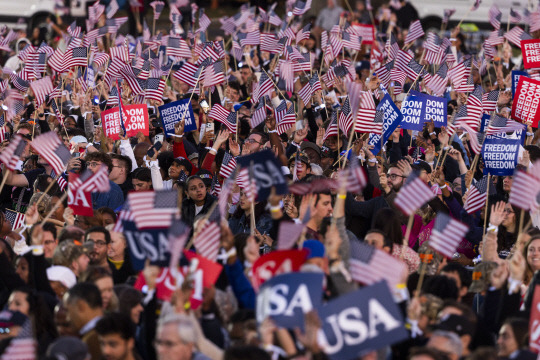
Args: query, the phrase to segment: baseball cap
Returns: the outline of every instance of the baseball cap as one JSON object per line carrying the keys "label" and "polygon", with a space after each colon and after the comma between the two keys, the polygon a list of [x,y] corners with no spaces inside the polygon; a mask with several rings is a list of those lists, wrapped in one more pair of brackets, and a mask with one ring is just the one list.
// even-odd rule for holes
{"label": "baseball cap", "polygon": [[418,269],[418,273],[420,273],[423,266],[426,266],[426,275],[431,276],[436,274],[438,270],[439,266],[443,259],[442,255],[430,249],[429,245],[429,241],[425,241],[420,247],[418,251],[419,256],[421,260],[421,265]]}
{"label": "baseball cap", "polygon": [[472,274],[473,282],[469,288],[469,292],[474,292],[476,293],[485,291],[489,288],[490,284],[490,276],[493,270],[497,268],[498,264],[494,262],[485,261],[480,263],[475,266]]}
{"label": "baseball cap", "polygon": [[426,162],[421,160],[417,160],[419,161],[414,162],[412,166],[413,169],[418,170],[425,170],[429,175],[432,171],[432,169],[431,166]]}
{"label": "baseball cap", "polygon": [[[303,152],[304,151],[300,152],[298,157],[300,161],[304,163],[309,166],[310,164],[309,159],[306,154],[307,153]],[[289,164],[293,161],[295,161],[296,157],[296,153],[294,153],[289,159]]]}
{"label": "baseball cap", "polygon": [[303,141],[301,144],[301,147],[300,147],[302,151],[309,148],[310,149],[314,150],[320,157],[321,155],[321,151],[320,147],[315,144],[315,143],[307,141]]}
{"label": "baseball cap", "polygon": [[312,239],[305,240],[302,246],[303,249],[308,249],[309,251],[309,255],[308,253],[307,259],[311,259],[317,257],[325,257],[325,250],[324,246],[320,241]]}
{"label": "baseball cap", "polygon": [[470,335],[472,336],[475,332],[475,325],[470,321],[466,317],[454,314],[450,314],[450,315],[443,317],[438,324],[435,325],[435,329],[440,330],[450,331],[455,333],[460,336],[466,335]]}
{"label": "baseball cap", "polygon": [[47,358],[51,359],[64,360],[84,360],[89,358],[90,356],[87,345],[81,340],[75,337],[67,336],[58,339],[54,342],[50,344],[47,350],[46,354]]}
{"label": "baseball cap", "polygon": [[4,310],[0,312],[0,327],[5,328],[13,326],[23,326],[28,319],[27,316],[20,312],[18,311]]}
{"label": "baseball cap", "polygon": [[67,267],[63,266],[52,266],[46,269],[49,281],[58,281],[68,289],[69,289],[75,285],[77,281],[76,277],[72,270]]}
{"label": "baseball cap", "polygon": [[213,176],[211,172],[207,170],[199,170],[196,174],[196,176],[200,177],[206,187],[210,187],[212,184],[212,180]]}
{"label": "baseball cap", "polygon": [[188,175],[191,174],[192,168],[193,167],[190,161],[187,159],[183,157],[178,157],[176,158],[172,161],[177,163],[177,164],[185,167],[188,173]]}

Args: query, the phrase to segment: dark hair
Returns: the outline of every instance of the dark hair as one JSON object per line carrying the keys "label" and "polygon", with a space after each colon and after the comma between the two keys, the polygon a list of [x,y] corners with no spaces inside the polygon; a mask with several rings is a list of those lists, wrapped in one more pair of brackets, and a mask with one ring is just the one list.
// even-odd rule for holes
{"label": "dark hair", "polygon": [[99,233],[103,233],[105,236],[106,243],[109,244],[111,240],[110,233],[109,231],[102,226],[93,226],[86,231],[84,235],[84,240],[86,241],[88,234],[95,232]]}
{"label": "dark hair", "polygon": [[116,223],[117,216],[113,209],[103,206],[105,207],[101,207],[94,212],[94,216],[99,215],[102,221],[102,216],[103,214],[107,214],[111,216]]}
{"label": "dark hair", "polygon": [[329,192],[331,191],[321,191],[323,192],[316,193],[315,202],[314,201],[314,206],[316,206],[321,198],[320,194],[321,195],[326,195],[330,196],[333,195]]}
{"label": "dark hair", "polygon": [[191,175],[193,176],[188,177],[185,184],[186,184],[186,188],[188,187],[190,182],[196,179],[198,179],[202,181],[204,183],[203,179],[200,176],[196,175]]}
{"label": "dark hair", "polygon": [[263,145],[267,142],[269,141],[268,135],[266,133],[258,131],[252,131],[251,134],[255,134],[260,136],[261,137],[261,141],[260,141]]}
{"label": "dark hair", "polygon": [[455,281],[443,275],[435,275],[426,279],[422,287],[422,292],[426,294],[431,294],[436,296],[444,300],[449,299],[453,300],[457,300],[458,296],[458,289]]}
{"label": "dark hair", "polygon": [[457,309],[461,311],[462,315],[461,316],[465,318],[475,326],[476,326],[478,320],[477,316],[470,306],[464,304],[456,300],[447,300],[443,302],[442,310],[443,309],[448,307],[452,307]]}
{"label": "dark hair", "polygon": [[462,287],[470,287],[470,286],[472,282],[472,277],[470,272],[462,265],[458,263],[452,262],[446,265],[442,268],[441,272],[456,272],[458,275],[460,279]]}
{"label": "dark hair", "polygon": [[263,360],[270,360],[271,358],[267,352],[260,348],[256,346],[250,345],[245,346],[234,346],[227,349],[224,353],[223,360],[250,360],[254,359]]}
{"label": "dark hair", "polygon": [[151,170],[150,169],[145,167],[135,169],[132,173],[132,179],[134,179],[147,182],[152,182],[151,174]]}
{"label": "dark hair", "polygon": [[386,235],[393,244],[401,245],[403,242],[403,234],[400,221],[397,213],[393,209],[389,208],[383,208],[376,212],[371,224],[371,229],[378,229],[386,234]]}
{"label": "dark hair", "polygon": [[430,357],[434,360],[449,360],[449,357],[445,354],[438,350],[433,348],[423,347],[414,347],[410,350],[408,359],[410,359],[414,356],[425,355]]}
{"label": "dark hair", "polygon": [[238,91],[239,93],[241,90],[241,89],[240,85],[238,81],[231,81],[228,83],[228,87],[231,87],[229,88],[234,89]]}
{"label": "dark hair", "polygon": [[376,228],[371,228],[373,229],[368,230],[365,235],[366,236],[369,234],[374,233],[379,234],[383,236],[383,246],[385,247],[389,247],[392,252],[393,244],[393,243],[384,231],[381,230]]}
{"label": "dark hair", "polygon": [[127,156],[113,153],[114,154],[110,154],[111,160],[114,159],[118,160],[124,167],[127,171],[127,173],[130,173],[132,168],[132,163],[131,159]]}
{"label": "dark hair", "polygon": [[522,349],[528,346],[529,328],[529,323],[528,319],[523,318],[511,317],[513,318],[508,318],[504,321],[503,325],[507,325],[511,327],[514,337],[519,349]]}
{"label": "dark hair", "polygon": [[108,171],[111,172],[113,166],[111,158],[108,154],[100,152],[90,152],[92,153],[88,153],[85,157],[85,160],[87,163],[93,161],[97,161],[101,162],[108,167]]}
{"label": "dark hair", "polygon": [[42,227],[43,231],[47,231],[52,233],[53,236],[56,240],[57,236],[57,230],[55,225],[51,222],[46,222]]}
{"label": "dark hair", "polygon": [[536,160],[540,159],[540,147],[536,145],[525,145],[524,148],[526,150],[529,152],[530,161],[533,163],[537,161]]}
{"label": "dark hair", "polygon": [[[46,194],[50,195],[55,194],[59,192],[60,192],[60,188],[57,182],[50,176],[46,174],[39,174],[37,177],[33,187],[35,192],[39,191],[40,192],[45,192],[50,184],[51,187]],[[52,186],[51,182],[53,182]]]}
{"label": "dark hair", "polygon": [[99,335],[117,334],[126,341],[135,337],[136,327],[128,315],[122,313],[116,312],[112,312],[104,315],[97,323],[95,327],[96,331]]}
{"label": "dark hair", "polygon": [[46,337],[48,333],[50,336],[55,337],[58,335],[51,310],[47,305],[44,298],[35,289],[25,286],[14,289],[12,292],[20,292],[26,294],[26,300],[29,305],[29,314],[34,326],[38,340]]}
{"label": "dark hair", "polygon": [[75,240],[81,242],[82,242],[86,235],[84,231],[78,227],[74,226],[67,226],[62,229],[59,235],[59,243],[60,243],[66,240]]}
{"label": "dark hair", "polygon": [[84,274],[81,279],[82,281],[95,284],[94,283],[98,280],[108,277],[112,277],[112,273],[110,269],[111,268],[107,268],[100,266],[89,266],[87,271]]}
{"label": "dark hair", "polygon": [[143,299],[142,293],[138,290],[129,285],[125,284],[120,284],[115,286],[114,287],[114,291],[118,299],[119,305],[119,309],[118,311],[127,315],[130,315],[131,310],[139,304],[140,304]]}
{"label": "dark hair", "polygon": [[79,299],[87,303],[90,308],[95,309],[101,309],[103,306],[103,304],[100,290],[95,284],[87,282],[81,282],[76,284],[68,290],[68,303],[71,303]]}
{"label": "dark hair", "polygon": [[172,151],[166,151],[159,153],[157,157],[159,167],[164,173],[166,175],[168,174],[168,170],[172,163],[174,159],[174,155]]}

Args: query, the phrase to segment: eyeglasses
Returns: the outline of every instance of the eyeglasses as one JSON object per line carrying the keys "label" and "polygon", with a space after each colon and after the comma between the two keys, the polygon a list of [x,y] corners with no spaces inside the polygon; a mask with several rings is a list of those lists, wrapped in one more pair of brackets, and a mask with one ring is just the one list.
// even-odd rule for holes
{"label": "eyeglasses", "polygon": [[245,143],[249,143],[247,144],[253,143],[257,143],[261,145],[262,145],[262,143],[257,141],[256,140],[252,138],[249,138],[245,140]]}
{"label": "eyeglasses", "polygon": [[176,342],[168,340],[164,340],[156,339],[153,342],[154,346],[156,347],[163,346],[161,347],[171,348],[178,345],[182,344],[182,342],[180,341]]}
{"label": "eyeglasses", "polygon": [[97,167],[101,165],[103,163],[99,162],[88,162],[87,165],[89,167]]}
{"label": "eyeglasses", "polygon": [[386,176],[392,180],[394,180],[398,178],[398,177],[405,178],[407,177],[395,174],[391,174]]}
{"label": "eyeglasses", "polygon": [[88,243],[92,243],[97,247],[103,247],[107,245],[107,242],[102,240],[98,240],[88,239],[85,241]]}
{"label": "eyeglasses", "polygon": [[46,240],[45,242],[44,240],[44,245],[50,245],[55,243],[55,241],[53,240]]}

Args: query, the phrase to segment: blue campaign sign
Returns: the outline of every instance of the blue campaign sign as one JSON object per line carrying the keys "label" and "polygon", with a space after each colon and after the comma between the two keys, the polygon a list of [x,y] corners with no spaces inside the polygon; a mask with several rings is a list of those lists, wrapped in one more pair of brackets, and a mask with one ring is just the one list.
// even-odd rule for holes
{"label": "blue campaign sign", "polygon": [[512,98],[514,97],[517,86],[520,76],[530,77],[529,76],[529,75],[526,71],[522,71],[514,70],[511,72],[512,82]]}
{"label": "blue campaign sign", "polygon": [[424,114],[425,113],[424,122],[433,121],[436,128],[439,128],[443,126],[447,126],[447,99],[445,98],[422,94],[422,96],[426,98]]}
{"label": "blue campaign sign", "polygon": [[513,174],[519,159],[519,152],[522,139],[518,138],[505,138],[498,136],[487,136],[484,141],[482,149],[482,157],[484,165],[484,174],[489,174],[499,176],[508,176]]}
{"label": "blue campaign sign", "polygon": [[237,161],[241,168],[251,168],[251,172],[256,182],[258,198],[257,196],[258,201],[263,201],[267,199],[270,193],[271,188],[275,186],[276,194],[287,194],[288,192],[287,180],[284,176],[281,170],[281,164],[275,156],[272,150],[263,150],[250,155],[239,157]]}
{"label": "blue campaign sign", "polygon": [[278,327],[293,329],[297,327],[303,328],[304,318],[304,314],[321,305],[323,292],[323,273],[317,273],[295,272],[278,275],[267,281],[262,285],[257,296],[256,310],[257,322],[262,322],[265,318],[270,317]]}
{"label": "blue campaign sign", "polygon": [[132,262],[132,266],[135,271],[143,270],[146,259],[149,259],[151,264],[162,267],[169,267],[170,255],[168,235],[169,229],[150,229],[140,230],[136,227],[135,222],[123,220],[124,231]]}
{"label": "blue campaign sign", "polygon": [[175,131],[174,127],[176,123],[184,119],[185,123],[184,131],[189,132],[197,129],[197,126],[190,100],[188,98],[163,105],[159,107],[159,111],[165,135],[168,139]]}
{"label": "blue campaign sign", "polygon": [[405,328],[401,313],[394,301],[387,284],[383,281],[339,297],[318,308],[317,311],[322,323],[322,329],[323,335],[319,337],[321,347],[331,360],[346,360],[358,358],[360,353],[369,350],[376,350],[401,341],[407,338],[408,334]]}
{"label": "blue campaign sign", "polygon": [[488,126],[490,119],[490,115],[488,114],[483,114],[482,119],[481,117],[480,128],[480,133],[484,133],[486,130]]}
{"label": "blue campaign sign", "polygon": [[[383,123],[383,143],[385,143],[390,137],[393,132],[401,122],[403,118],[403,116],[399,109],[392,100],[389,94],[387,93],[380,102],[377,107],[377,110],[381,110],[384,112]],[[369,141],[369,145],[374,145],[374,147],[371,152],[376,155],[378,154],[381,148],[381,135],[370,133]]]}
{"label": "blue campaign sign", "polygon": [[401,128],[406,129],[413,130],[422,131],[425,117],[425,106],[427,99],[419,94],[420,95],[408,95],[402,103],[401,110],[402,115],[403,113],[403,119],[401,123]]}

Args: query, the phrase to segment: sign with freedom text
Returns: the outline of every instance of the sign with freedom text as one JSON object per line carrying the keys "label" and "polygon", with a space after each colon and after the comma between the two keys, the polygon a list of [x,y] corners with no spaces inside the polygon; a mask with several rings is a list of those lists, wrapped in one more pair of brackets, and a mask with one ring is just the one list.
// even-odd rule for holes
{"label": "sign with freedom text", "polygon": [[[129,137],[136,136],[140,131],[146,136],[149,136],[149,118],[147,106],[146,104],[135,104],[133,105],[127,105],[123,107],[124,111],[122,117],[126,131],[126,136]],[[120,108],[116,107],[102,112],[101,117],[104,132],[105,136],[114,140],[119,140],[121,132],[121,119],[119,109]]]}
{"label": "sign with freedom text", "polygon": [[184,119],[185,123],[184,128],[184,132],[189,132],[197,129],[197,126],[190,100],[188,98],[163,105],[159,107],[159,111],[165,134],[167,138],[171,137],[175,132],[175,124]]}
{"label": "sign with freedom text", "polygon": [[523,58],[523,64],[525,69],[535,68],[540,67],[540,39],[531,39],[529,40],[521,40],[521,46]]}
{"label": "sign with freedom text", "polygon": [[[401,122],[403,118],[403,116],[399,109],[392,100],[389,94],[386,94],[377,106],[377,110],[381,110],[384,112],[383,123],[383,130],[382,134],[383,140],[383,144],[387,142],[393,132]],[[369,145],[374,145],[374,148],[371,150],[373,154],[377,155],[381,148],[381,135],[370,133],[369,141]]]}
{"label": "sign with freedom text", "polygon": [[521,76],[518,83],[515,95],[513,100],[511,117],[515,120],[532,127],[537,127],[540,116],[539,108],[540,98],[540,81],[539,81]]}
{"label": "sign with freedom text", "polygon": [[488,174],[500,176],[508,176],[513,174],[518,161],[521,139],[515,139],[503,138],[495,136],[487,136],[484,142],[482,150],[482,156],[484,164],[484,174]]}

